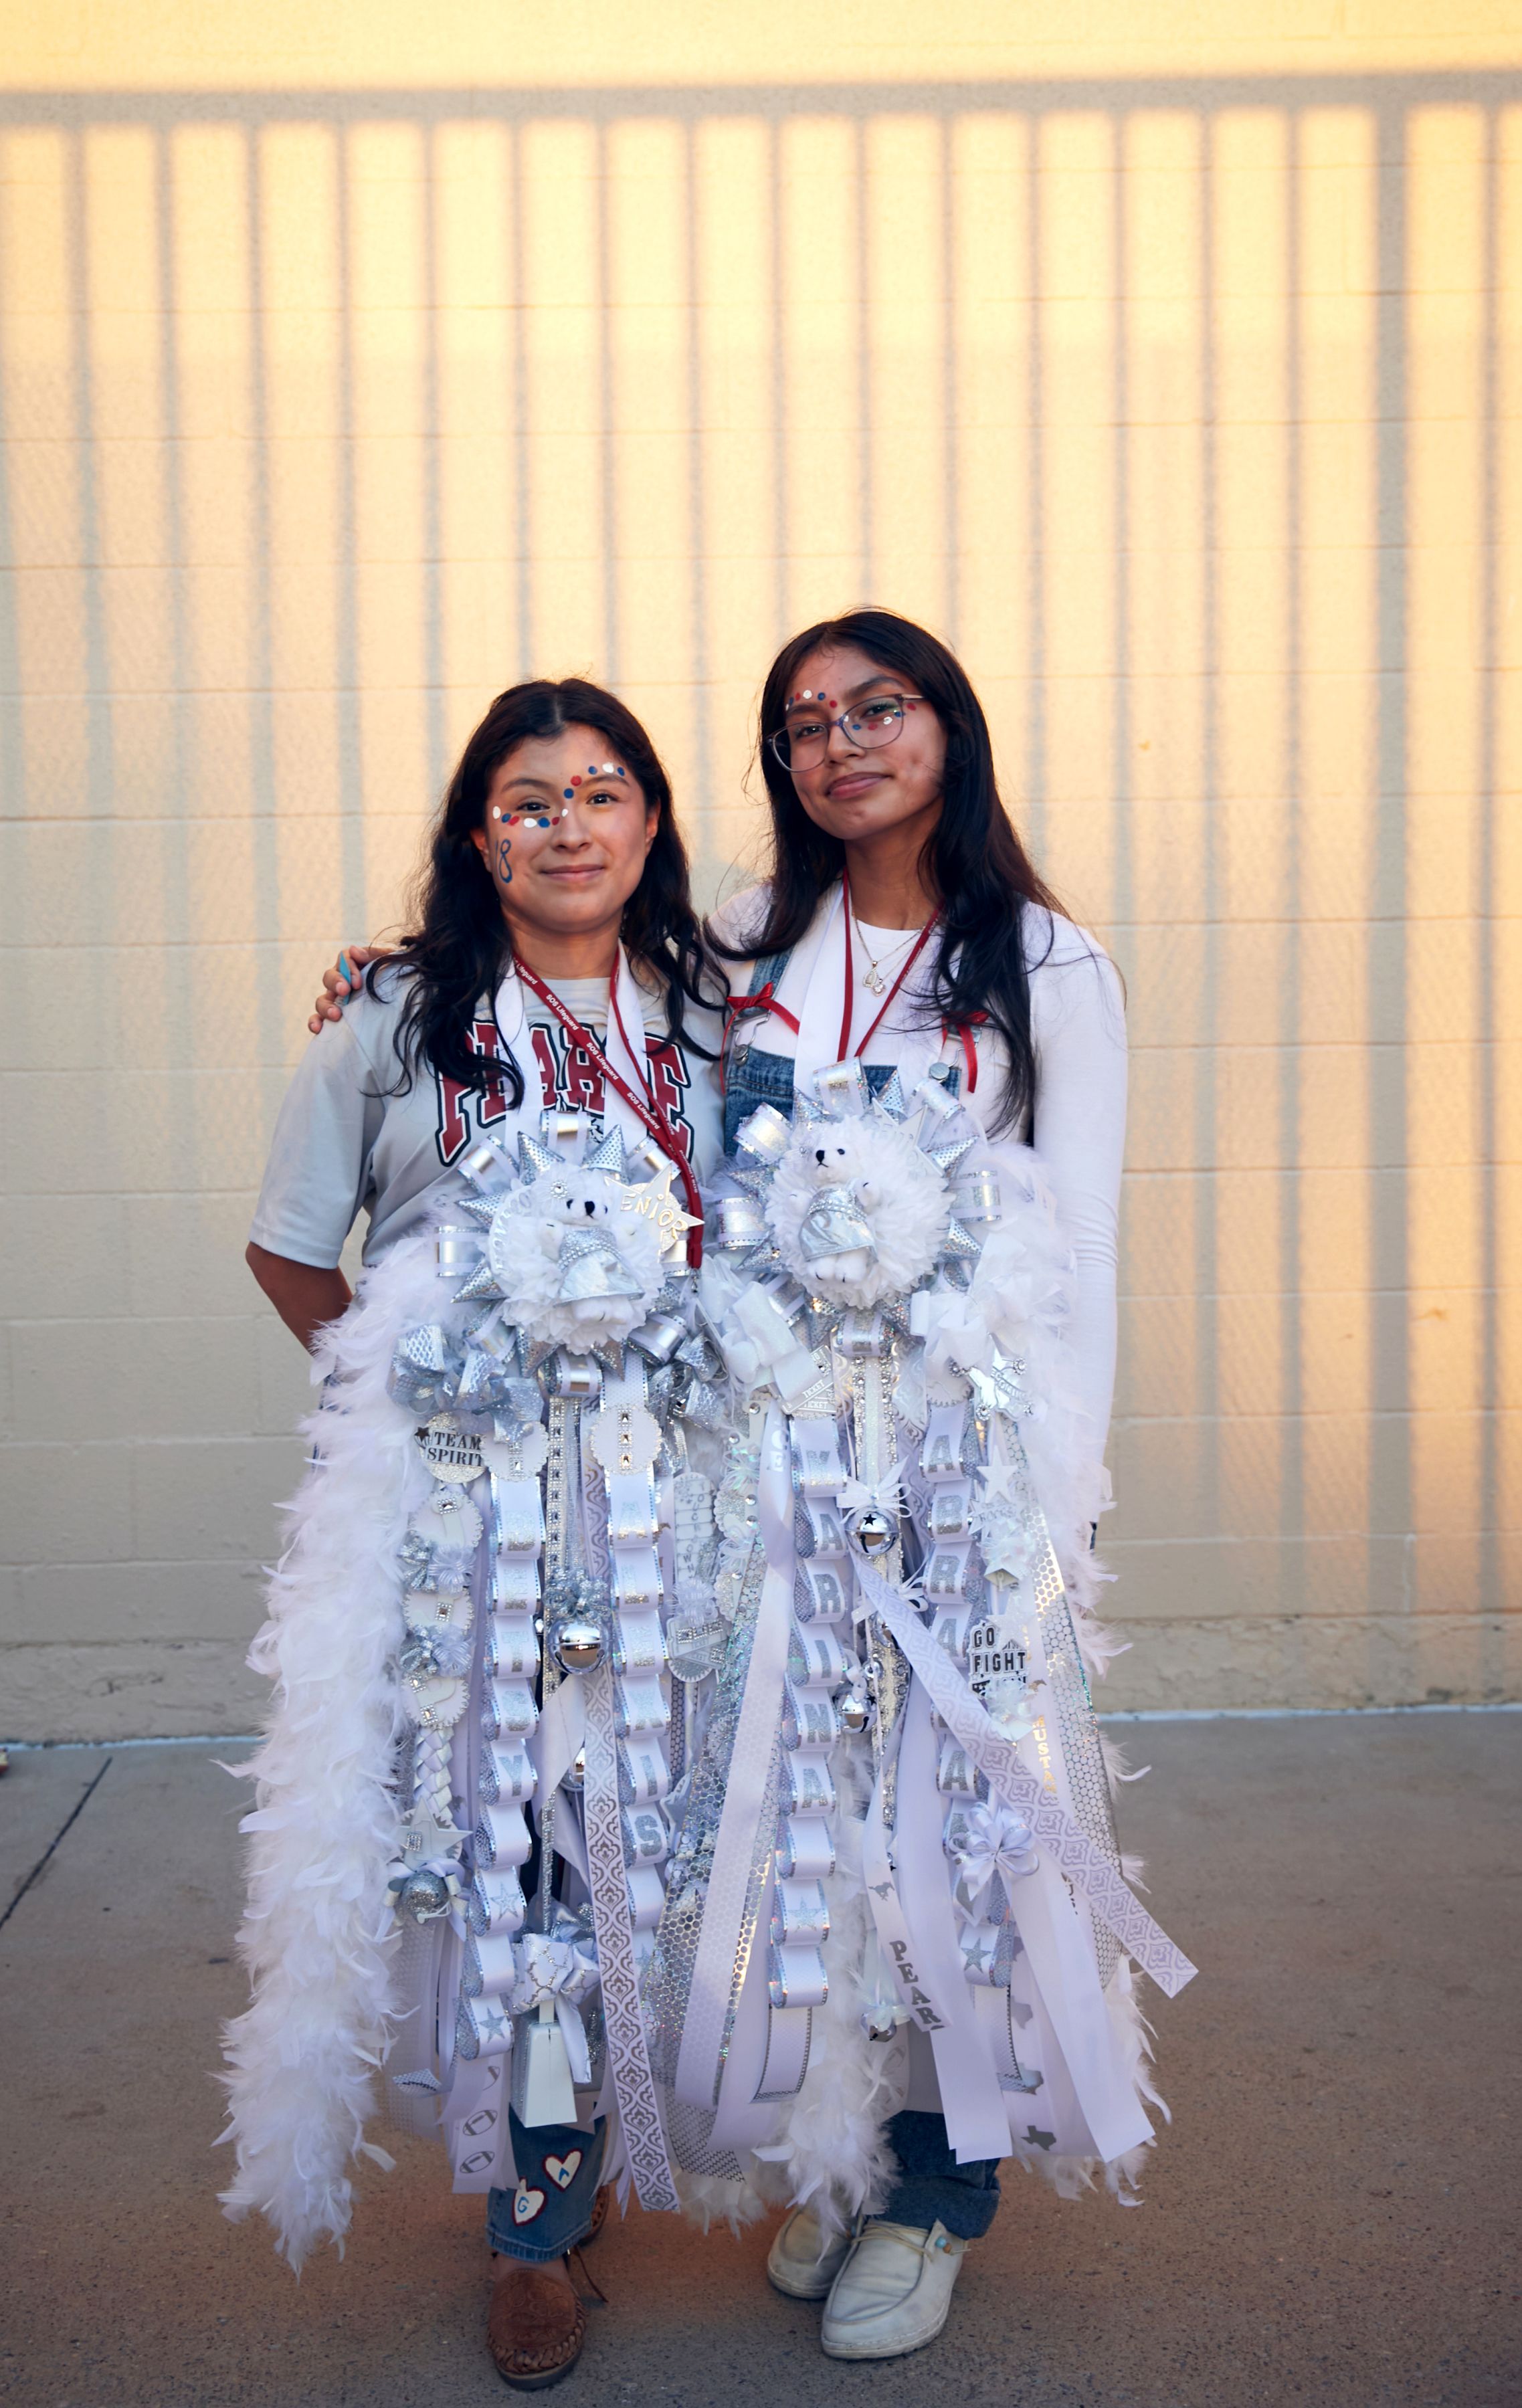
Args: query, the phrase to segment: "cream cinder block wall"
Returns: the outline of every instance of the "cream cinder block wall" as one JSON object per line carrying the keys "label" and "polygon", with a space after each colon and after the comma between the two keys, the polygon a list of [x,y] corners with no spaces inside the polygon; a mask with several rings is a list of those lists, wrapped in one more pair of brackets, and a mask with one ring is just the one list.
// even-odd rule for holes
{"label": "cream cinder block wall", "polygon": [[461,4],[423,22],[397,0],[163,1],[150,13],[64,1],[7,10],[0,125],[0,658],[5,865],[5,1727],[23,1737],[244,1729],[257,1697],[242,1661],[297,1461],[305,1367],[241,1266],[251,1199],[316,973],[338,939],[395,923],[402,882],[453,749],[494,690],[525,671],[587,669],[622,686],[668,752],[711,895],[755,843],[746,777],[755,693],[774,642],[801,619],[866,597],[926,617],[957,643],[990,706],[1009,795],[1056,888],[1111,941],[1128,979],[1135,1068],[1111,1548],[1116,1616],[1138,1642],[1110,1681],[1113,1705],[1362,1703],[1516,1695],[1517,1399],[1522,863],[1522,23],[1515,7],[1224,0],[1207,13],[1097,0],[1067,39],[1032,0],[849,0],[826,22],[801,7]]}

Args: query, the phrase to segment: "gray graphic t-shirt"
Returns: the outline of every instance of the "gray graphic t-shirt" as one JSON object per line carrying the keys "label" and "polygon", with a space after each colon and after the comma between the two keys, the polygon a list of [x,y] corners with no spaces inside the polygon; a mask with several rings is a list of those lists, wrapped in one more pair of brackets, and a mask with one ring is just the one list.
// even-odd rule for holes
{"label": "gray graphic t-shirt", "polygon": [[[508,1114],[500,1080],[473,1094],[424,1065],[402,1093],[395,1039],[400,1014],[400,979],[381,977],[380,996],[360,993],[312,1039],[281,1105],[251,1232],[253,1241],[273,1254],[317,1268],[335,1268],[360,1211],[370,1215],[363,1258],[368,1263],[458,1183],[452,1165]],[[643,999],[650,1090],[703,1179],[720,1161],[722,1107],[716,1063],[670,1035],[664,995],[647,990]],[[601,1045],[578,1046],[531,991],[524,996],[528,1022],[518,1054],[528,1102],[601,1114],[604,1090]],[[549,982],[560,1002],[598,1041],[606,1029],[609,990],[606,981]],[[494,1061],[502,1049],[489,1002],[483,997],[470,1035],[473,1051]],[[687,1004],[685,1031],[716,1056],[723,1017]]]}

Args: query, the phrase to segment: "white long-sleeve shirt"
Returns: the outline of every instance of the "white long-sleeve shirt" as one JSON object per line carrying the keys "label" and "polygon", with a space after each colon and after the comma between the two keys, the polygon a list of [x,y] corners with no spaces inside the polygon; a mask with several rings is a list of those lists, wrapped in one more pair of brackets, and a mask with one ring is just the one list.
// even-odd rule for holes
{"label": "white long-sleeve shirt", "polygon": [[[1077,1265],[1077,1291],[1072,1332],[1074,1385],[1100,1455],[1107,1437],[1115,1372],[1118,1211],[1127,1107],[1127,1043],[1119,975],[1096,939],[1062,916],[1027,906],[1024,917],[1037,1088],[1028,1139],[1045,1168]],[[836,889],[794,953],[776,990],[776,1000],[803,1024],[797,1036],[775,1014],[745,1021],[741,1041],[813,1068],[837,1058],[845,992],[845,941],[840,890]],[[932,953],[927,946],[898,996],[876,1026],[860,1058],[869,1064],[896,1064],[917,1078],[941,1054],[941,1035],[914,999],[927,990]],[[867,985],[873,955],[890,986],[913,942],[912,933],[855,922],[853,931],[852,1052],[882,1009],[884,996]],[[986,1027],[976,1031],[978,1082],[962,1099],[985,1134],[998,1112],[1009,1059],[1002,1039]],[[762,895],[753,888],[730,899],[712,916],[715,932],[727,942],[744,943],[761,918]],[[728,965],[732,994],[744,995],[751,982],[746,964]],[[996,1154],[1010,1134],[988,1139]]]}

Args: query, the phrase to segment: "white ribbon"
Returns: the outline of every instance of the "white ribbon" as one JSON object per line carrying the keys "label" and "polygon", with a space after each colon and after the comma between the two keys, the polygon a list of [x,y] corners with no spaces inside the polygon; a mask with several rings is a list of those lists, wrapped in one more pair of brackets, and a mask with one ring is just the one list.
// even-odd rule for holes
{"label": "white ribbon", "polygon": [[949,2143],[960,2163],[1002,2157],[1010,2143],[1008,2115],[990,2046],[978,2020],[975,1994],[966,1982],[958,1923],[952,1901],[935,1786],[938,1746],[931,1726],[930,1698],[922,1683],[912,1683],[904,1716],[898,1774],[899,1806],[894,1850],[899,1893],[921,1973],[932,1980],[947,2013],[944,2024],[929,2035]]}
{"label": "white ribbon", "polygon": [[1004,1802],[1029,1819],[1037,1844],[1059,1870],[1084,1893],[1091,1906],[1168,1997],[1175,1996],[1198,1971],[1142,1907],[1118,1870],[1026,1768],[971,1692],[947,1653],[937,1645],[906,1598],[864,1563],[857,1566],[858,1584],[895,1638],[943,1721]]}
{"label": "white ribbon", "polygon": [[757,1499],[758,1524],[768,1567],[756,1617],[745,1688],[738,1720],[674,2081],[677,2097],[705,2109],[716,2106],[737,1949],[756,1848],[760,1814],[778,1729],[791,1621],[794,1566],[793,1502],[787,1426],[778,1407],[768,1410],[761,1444]]}
{"label": "white ribbon", "polygon": [[928,1963],[912,1940],[886,1834],[883,1816],[883,1782],[898,1757],[901,1729],[892,1735],[870,1798],[862,1840],[862,1871],[877,1937],[881,1964],[888,1970],[902,2004],[896,2021],[911,2021],[928,2034],[947,2028],[953,2020],[953,1992],[943,1981],[938,1987]]}
{"label": "white ribbon", "polygon": [[757,1285],[741,1286],[721,1327],[720,1336],[731,1371],[745,1387],[759,1384],[765,1373],[785,1400],[800,1396],[820,1378],[819,1367],[811,1354],[800,1346],[782,1309]]}
{"label": "white ribbon", "polygon": [[[578,1678],[561,1681],[546,1699],[538,1723],[526,1742],[538,1775],[538,1795],[542,1799],[553,1799],[584,1744],[586,1725],[582,1684]],[[553,1845],[590,1885],[586,1855],[574,1813],[557,1812],[552,1822]]]}

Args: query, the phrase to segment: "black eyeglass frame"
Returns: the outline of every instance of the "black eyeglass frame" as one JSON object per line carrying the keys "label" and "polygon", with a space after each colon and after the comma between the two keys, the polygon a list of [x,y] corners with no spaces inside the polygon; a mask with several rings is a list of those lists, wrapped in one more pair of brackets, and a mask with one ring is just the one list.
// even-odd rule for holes
{"label": "black eyeglass frame", "polygon": [[[869,695],[846,711],[826,721],[822,760],[827,756],[830,733],[838,726],[844,728],[854,711],[860,711],[876,702],[894,702],[900,705],[926,701],[924,695],[890,692]],[[791,774],[795,767],[784,750],[789,740],[789,731],[785,725],[767,736],[767,745],[784,770]],[[903,713],[901,709],[892,733],[874,742],[856,743],[854,749],[861,751],[883,749],[894,741],[902,730]]]}

